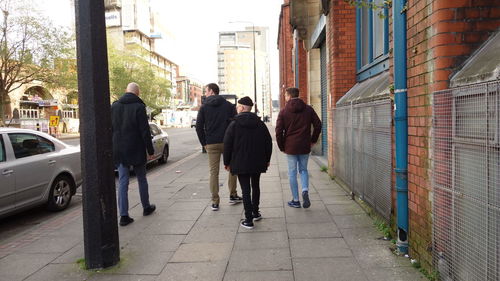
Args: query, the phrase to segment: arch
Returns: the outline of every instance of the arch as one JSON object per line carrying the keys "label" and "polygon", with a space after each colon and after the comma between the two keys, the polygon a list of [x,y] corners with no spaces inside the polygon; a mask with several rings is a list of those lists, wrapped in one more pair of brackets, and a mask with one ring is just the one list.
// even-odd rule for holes
{"label": "arch", "polygon": [[34,86],[27,88],[24,92],[22,98],[21,96],[21,100],[33,100],[33,98],[38,97],[42,100],[51,100],[55,98],[52,95],[49,91],[49,90],[41,86]]}

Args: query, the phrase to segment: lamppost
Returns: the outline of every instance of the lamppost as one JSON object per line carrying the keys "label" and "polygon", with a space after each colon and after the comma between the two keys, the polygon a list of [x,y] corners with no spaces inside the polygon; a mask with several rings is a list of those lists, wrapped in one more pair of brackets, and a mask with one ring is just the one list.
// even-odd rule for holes
{"label": "lamppost", "polygon": [[228,23],[248,23],[252,24],[252,30],[253,50],[253,66],[254,94],[254,100],[255,104],[254,109],[254,111],[257,115],[257,97],[256,78],[256,55],[255,36],[255,26],[253,22],[249,21],[234,21]]}

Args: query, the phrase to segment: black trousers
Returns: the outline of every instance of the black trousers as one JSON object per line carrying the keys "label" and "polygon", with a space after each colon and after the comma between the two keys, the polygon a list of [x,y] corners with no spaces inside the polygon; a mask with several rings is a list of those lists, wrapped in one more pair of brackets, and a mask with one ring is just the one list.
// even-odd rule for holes
{"label": "black trousers", "polygon": [[245,210],[245,216],[247,220],[253,220],[253,214],[257,214],[259,212],[260,190],[260,173],[255,174],[239,174],[238,178],[242,191],[244,208]]}

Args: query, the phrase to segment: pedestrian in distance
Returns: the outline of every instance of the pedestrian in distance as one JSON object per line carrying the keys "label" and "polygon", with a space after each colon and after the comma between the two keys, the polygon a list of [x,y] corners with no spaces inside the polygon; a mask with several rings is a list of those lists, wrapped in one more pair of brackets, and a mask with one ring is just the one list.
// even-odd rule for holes
{"label": "pedestrian in distance", "polygon": [[[215,211],[219,210],[220,199],[219,194],[219,181],[220,159],[224,149],[223,139],[227,127],[236,114],[235,106],[219,95],[219,86],[213,82],[205,86],[205,92],[206,98],[199,110],[197,117],[196,130],[200,144],[206,149],[208,155],[210,174],[210,179],[209,183],[212,196],[212,210]],[[228,185],[230,193],[229,204],[235,204],[241,202],[242,198],[237,195],[237,177],[229,174],[228,179]]]}
{"label": "pedestrian in distance", "polygon": [[[287,155],[289,181],[293,199],[287,203],[290,207],[301,208],[299,197],[297,177],[297,171],[299,171],[302,189],[303,207],[308,209],[311,205],[309,195],[309,180],[307,167],[309,155],[311,148],[318,140],[321,130],[322,125],[320,120],[314,109],[299,98],[299,88],[287,88],[285,94],[286,105],[279,113],[275,129],[277,142],[279,149]],[[313,130],[311,135],[311,126],[312,124]]]}
{"label": "pedestrian in distance", "polygon": [[113,144],[113,155],[114,163],[118,170],[119,178],[118,201],[120,216],[120,224],[122,227],[131,223],[135,220],[130,217],[128,212],[129,208],[128,193],[130,167],[132,167],[136,175],[139,187],[139,192],[143,210],[143,215],[147,216],[154,212],[156,208],[155,204],[150,204],[149,200],[148,185],[146,174],[146,161],[152,159],[154,152],[145,104],[140,97],[140,89],[138,84],[132,82],[128,84],[125,94],[117,101],[112,104],[111,109],[112,114]]}
{"label": "pedestrian in distance", "polygon": [[237,110],[238,114],[228,127],[224,139],[224,162],[225,168],[232,174],[237,175],[242,190],[245,213],[245,219],[241,221],[241,226],[250,229],[254,227],[253,221],[259,221],[262,217],[259,211],[260,193],[260,174],[266,172],[269,166],[272,152],[272,141],[271,136],[266,126],[255,113],[251,112],[253,104],[252,100],[248,97],[243,97],[238,101]]}

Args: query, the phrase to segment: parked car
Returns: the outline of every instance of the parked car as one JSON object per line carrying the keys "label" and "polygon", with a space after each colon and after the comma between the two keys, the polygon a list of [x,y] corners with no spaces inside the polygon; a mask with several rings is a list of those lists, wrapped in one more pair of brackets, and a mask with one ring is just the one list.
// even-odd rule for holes
{"label": "parked car", "polygon": [[194,117],[191,121],[191,123],[190,127],[192,128],[196,127],[196,120]]}
{"label": "parked car", "polygon": [[33,130],[9,128],[0,128],[0,217],[30,208],[39,205],[45,204],[49,210],[58,211],[66,209],[69,205],[77,187],[82,183],[80,155],[80,147],[66,144],[47,134]]}
{"label": "parked car", "polygon": [[155,153],[153,159],[149,160],[148,163],[155,161],[158,161],[161,165],[167,162],[169,155],[169,138],[167,133],[165,132],[154,123],[149,124]]}

